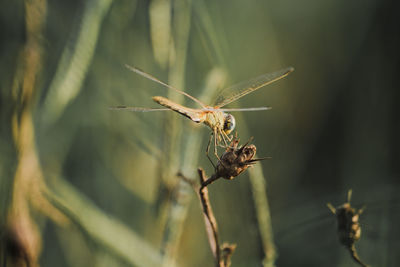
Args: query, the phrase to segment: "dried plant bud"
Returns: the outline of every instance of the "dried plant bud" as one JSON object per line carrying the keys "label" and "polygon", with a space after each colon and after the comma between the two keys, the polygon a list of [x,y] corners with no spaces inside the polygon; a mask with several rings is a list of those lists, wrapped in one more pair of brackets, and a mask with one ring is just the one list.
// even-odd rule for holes
{"label": "dried plant bud", "polygon": [[248,142],[242,146],[239,147],[239,139],[234,138],[231,143],[227,148],[218,163],[216,167],[216,171],[215,176],[218,177],[222,177],[226,179],[232,179],[240,174],[244,171],[255,162],[262,159],[253,159],[256,153],[256,147]]}
{"label": "dried plant bud", "polygon": [[220,263],[220,266],[224,266],[227,267],[231,266],[231,257],[234,252],[236,248],[236,244],[232,244],[224,243],[221,247],[221,257],[222,263]]}
{"label": "dried plant bud", "polygon": [[219,160],[215,169],[215,173],[211,177],[204,181],[200,181],[202,189],[222,177],[223,178],[231,180],[232,179],[240,174],[256,162],[267,158],[263,158],[253,159],[256,153],[256,147],[250,143],[251,139],[245,144],[239,147],[239,140],[236,136],[227,148]]}
{"label": "dried plant bud", "polygon": [[327,205],[330,210],[336,215],[338,224],[338,234],[340,243],[347,247],[353,259],[362,266],[368,266],[360,260],[355,247],[355,242],[359,240],[361,236],[361,229],[359,221],[360,216],[364,210],[364,208],[358,209],[353,208],[350,203],[352,192],[350,189],[347,196],[347,202],[335,208],[332,204],[328,203]]}
{"label": "dried plant bud", "polygon": [[350,203],[344,203],[344,204],[336,208],[336,213],[338,224],[339,239],[342,244],[348,247],[354,244],[358,240],[360,239],[361,233],[361,229],[359,223],[359,215],[358,211],[350,206]]}

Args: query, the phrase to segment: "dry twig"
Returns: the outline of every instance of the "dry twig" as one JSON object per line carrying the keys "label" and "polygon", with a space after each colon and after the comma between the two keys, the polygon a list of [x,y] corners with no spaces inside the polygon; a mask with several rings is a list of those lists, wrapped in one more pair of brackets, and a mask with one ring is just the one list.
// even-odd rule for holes
{"label": "dry twig", "polygon": [[202,186],[210,179],[206,179],[206,175],[203,169],[199,168],[198,171],[201,186],[199,186],[190,179],[186,177],[181,173],[177,173],[182,179],[192,185],[193,189],[197,192],[200,202],[202,206],[208,240],[216,262],[216,267],[226,267],[230,266],[230,259],[236,247],[236,244],[231,244],[225,243],[221,246],[219,243],[218,229],[217,222],[215,218],[209,198],[208,192],[208,188],[206,186]]}
{"label": "dry twig", "polygon": [[47,12],[47,0],[35,0],[33,1],[25,1],[25,42],[18,59],[12,91],[15,108],[11,120],[11,124],[14,142],[17,152],[18,161],[15,171],[12,188],[12,198],[8,210],[6,226],[2,229],[3,235],[0,241],[6,249],[3,264],[15,266],[39,266],[39,258],[42,247],[42,243],[40,231],[34,216],[33,210],[39,211],[59,224],[68,224],[67,218],[59,212],[44,198],[43,193],[47,190],[44,180],[44,176],[36,149],[34,120],[33,116],[42,68],[43,52],[42,44]]}
{"label": "dry twig", "polygon": [[256,152],[256,147],[253,145],[248,145],[250,140],[244,145],[239,147],[239,139],[235,137],[222,156],[215,169],[215,173],[210,178],[206,178],[206,175],[203,169],[199,168],[198,171],[200,182],[200,186],[196,185],[193,180],[186,178],[181,172],[177,175],[190,184],[198,194],[202,206],[206,227],[207,234],[211,249],[215,258],[217,267],[227,267],[231,265],[231,257],[237,245],[225,243],[221,245],[219,243],[218,229],[217,222],[215,218],[209,198],[207,185],[209,185],[221,177],[230,180],[239,175],[257,161],[262,160],[263,159],[253,159]]}

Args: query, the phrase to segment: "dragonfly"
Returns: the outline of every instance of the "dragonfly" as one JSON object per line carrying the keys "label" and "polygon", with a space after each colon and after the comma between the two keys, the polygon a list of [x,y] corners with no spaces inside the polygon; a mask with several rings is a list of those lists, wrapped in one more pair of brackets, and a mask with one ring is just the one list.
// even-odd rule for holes
{"label": "dragonfly", "polygon": [[122,106],[110,107],[111,110],[122,110],[136,112],[169,111],[172,110],[186,117],[196,123],[203,123],[211,129],[211,133],[206,150],[207,157],[212,161],[209,156],[209,151],[212,138],[214,141],[214,154],[219,159],[217,152],[217,146],[223,146],[221,143],[222,141],[226,148],[233,137],[228,135],[233,131],[236,125],[235,118],[230,112],[259,111],[271,109],[268,107],[231,108],[225,108],[225,106],[265,86],[285,77],[295,69],[292,66],[275,72],[263,74],[259,76],[232,86],[222,90],[214,105],[207,105],[198,99],[184,92],[137,68],[129,65],[124,65],[130,70],[142,76],[163,86],[187,97],[199,105],[201,108],[190,108],[174,102],[167,98],[160,96],[153,96],[152,99],[165,108],[158,108],[136,107]]}

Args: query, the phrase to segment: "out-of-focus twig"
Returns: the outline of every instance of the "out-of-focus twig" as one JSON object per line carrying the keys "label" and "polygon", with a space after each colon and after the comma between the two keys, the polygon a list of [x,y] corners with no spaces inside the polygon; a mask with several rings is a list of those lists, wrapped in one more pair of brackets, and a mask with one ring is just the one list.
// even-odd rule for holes
{"label": "out-of-focus twig", "polygon": [[[181,121],[174,114],[167,114],[164,126],[164,133],[163,151],[165,151],[164,158],[161,165],[164,184],[162,186],[165,191],[170,191],[173,187],[177,186],[177,188],[171,202],[165,202],[167,207],[165,210],[166,218],[165,226],[162,243],[162,249],[165,256],[163,266],[169,266],[174,263],[177,255],[179,241],[182,234],[183,224],[185,220],[187,212],[187,206],[190,200],[188,185],[177,180],[175,174],[181,161]],[[171,85],[184,90],[185,65],[186,67],[187,50],[189,35],[191,24],[191,1],[181,0],[173,1],[174,16],[172,17],[173,33],[170,39],[171,43],[169,51],[169,75],[168,80]],[[168,98],[172,99],[178,103],[182,102],[183,98],[170,90],[168,93]],[[171,169],[176,171],[170,172]]]}
{"label": "out-of-focus twig", "polygon": [[26,41],[18,62],[13,87],[13,93],[15,104],[15,109],[12,118],[12,130],[18,161],[13,182],[12,199],[7,218],[7,225],[3,230],[5,234],[1,241],[6,243],[5,247],[8,248],[8,258],[14,266],[38,266],[42,243],[38,227],[31,213],[32,207],[61,224],[65,224],[68,220],[44,198],[43,194],[46,190],[42,170],[39,161],[35,143],[35,131],[33,121],[33,114],[41,70],[42,58],[42,33],[46,17],[47,5],[46,0],[25,1]]}
{"label": "out-of-focus twig", "polygon": [[271,267],[275,266],[275,262],[278,255],[277,250],[274,243],[274,239],[271,221],[271,218],[267,193],[267,189],[265,177],[263,174],[262,165],[255,165],[249,172],[249,177],[253,196],[254,206],[256,211],[256,215],[258,222],[258,227],[260,234],[264,253],[265,257],[263,261],[263,267]]}
{"label": "out-of-focus twig", "polygon": [[225,59],[226,58],[223,51],[227,51],[228,46],[222,45],[223,38],[220,37],[214,25],[206,4],[204,0],[198,0],[194,2],[194,6],[195,24],[198,27],[201,39],[203,42],[210,61],[217,65],[226,69],[227,65]]}
{"label": "out-of-focus twig", "polygon": [[81,87],[94,53],[103,18],[107,13],[113,0],[90,0],[85,2],[85,11],[83,15],[82,20],[77,37],[70,38],[77,41],[67,45],[63,52],[62,57],[44,103],[44,117],[45,123],[50,124],[56,121],[69,103],[77,96],[80,91]]}
{"label": "out-of-focus twig", "polygon": [[[274,237],[273,232],[268,198],[267,189],[267,177],[264,176],[263,171],[262,165],[257,164],[249,170],[249,177],[253,199],[256,216],[258,224],[258,229],[260,233],[260,237],[263,250],[264,254],[264,258],[262,263],[264,267],[274,267],[278,254],[274,241]],[[239,113],[236,114],[236,118],[241,121],[241,129],[243,133],[248,134],[248,132],[245,121],[246,120],[240,119],[243,116]]]}
{"label": "out-of-focus twig", "polygon": [[161,266],[163,259],[161,254],[149,244],[126,226],[116,219],[100,210],[88,199],[63,179],[59,178],[53,178],[51,185],[52,190],[48,191],[46,195],[50,202],[73,221],[87,237],[106,248],[110,252],[122,259],[133,266]]}
{"label": "out-of-focus twig", "polygon": [[154,57],[161,67],[165,68],[168,62],[171,42],[171,0],[155,0],[150,2],[149,10],[150,20],[151,39]]}

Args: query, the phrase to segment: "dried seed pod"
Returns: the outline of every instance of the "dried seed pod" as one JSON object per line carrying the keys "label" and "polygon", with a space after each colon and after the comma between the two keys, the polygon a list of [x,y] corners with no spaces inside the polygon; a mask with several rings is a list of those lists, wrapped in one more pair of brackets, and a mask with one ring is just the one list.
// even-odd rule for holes
{"label": "dried seed pod", "polygon": [[236,244],[232,244],[224,243],[221,247],[221,259],[220,266],[224,266],[228,267],[231,266],[231,257],[234,252],[236,248]]}
{"label": "dried seed pod", "polygon": [[249,142],[239,147],[239,139],[234,138],[231,143],[226,149],[226,150],[218,162],[216,169],[215,176],[219,178],[220,177],[231,180],[232,179],[240,174],[257,161],[261,160],[263,159],[253,159],[256,153],[256,146],[252,144],[248,144]]}
{"label": "dried seed pod", "polygon": [[215,168],[215,173],[209,178],[205,181],[200,183],[202,188],[207,186],[222,177],[222,178],[230,180],[239,175],[249,167],[258,161],[266,159],[267,158],[261,158],[253,159],[256,153],[256,149],[255,145],[249,144],[250,140],[245,144],[239,147],[239,139],[235,136],[219,160]]}
{"label": "dried seed pod", "polygon": [[353,208],[350,203],[352,192],[353,191],[349,189],[347,197],[347,202],[335,208],[331,203],[327,203],[328,208],[336,215],[338,223],[338,234],[340,243],[344,245],[349,251],[353,259],[362,266],[368,266],[360,260],[355,247],[355,242],[359,240],[361,236],[361,228],[359,222],[359,218],[365,208],[357,209]]}

